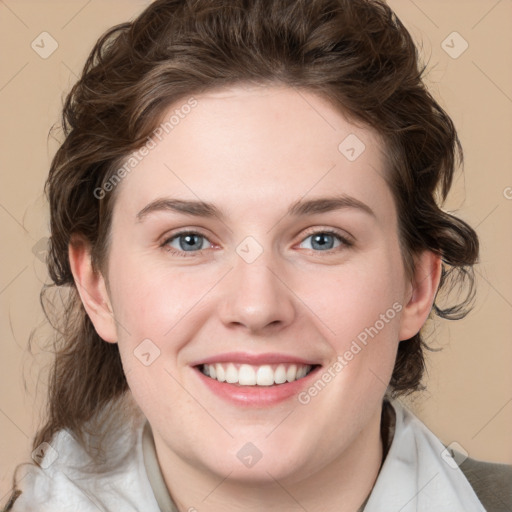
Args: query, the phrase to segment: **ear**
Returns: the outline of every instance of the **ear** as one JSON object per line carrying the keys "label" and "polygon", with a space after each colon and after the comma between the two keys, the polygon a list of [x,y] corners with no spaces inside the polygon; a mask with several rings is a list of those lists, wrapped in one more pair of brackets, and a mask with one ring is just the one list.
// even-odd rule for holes
{"label": "ear", "polygon": [[430,313],[440,281],[442,264],[440,257],[427,249],[414,259],[415,268],[408,292],[408,301],[402,311],[399,339],[400,341],[409,339],[418,333],[426,321]]}
{"label": "ear", "polygon": [[68,247],[68,252],[71,270],[74,277],[75,283],[85,309],[94,326],[97,333],[103,340],[113,343],[117,342],[117,334],[113,310],[107,290],[104,278],[100,272],[93,269],[92,265],[90,244],[84,237],[77,235],[73,235]]}

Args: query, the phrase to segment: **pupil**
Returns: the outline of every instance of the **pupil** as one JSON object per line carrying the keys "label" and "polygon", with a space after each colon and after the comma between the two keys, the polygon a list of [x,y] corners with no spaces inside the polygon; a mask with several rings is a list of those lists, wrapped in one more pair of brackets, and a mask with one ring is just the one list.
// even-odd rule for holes
{"label": "pupil", "polygon": [[[319,247],[324,248],[332,248],[333,237],[331,235],[327,234],[318,234],[314,236],[313,241],[313,247],[316,243]],[[326,238],[330,239],[330,244],[328,240],[326,243]]]}
{"label": "pupil", "polygon": [[[181,238],[185,240],[185,246],[180,240],[180,244],[181,248],[186,250],[192,248],[200,248],[201,244],[200,241],[198,245],[196,240],[200,238],[198,235],[185,235]],[[200,245],[197,247],[194,246]]]}

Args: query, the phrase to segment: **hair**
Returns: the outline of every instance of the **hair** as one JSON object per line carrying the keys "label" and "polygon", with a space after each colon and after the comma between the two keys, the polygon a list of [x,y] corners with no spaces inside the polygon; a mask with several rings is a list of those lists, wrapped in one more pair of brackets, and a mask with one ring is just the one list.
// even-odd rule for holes
{"label": "hair", "polygon": [[[451,186],[456,166],[463,163],[463,152],[453,122],[424,86],[423,77],[426,66],[420,65],[417,48],[405,27],[390,8],[381,0],[158,0],[150,4],[135,20],[112,27],[96,42],[79,79],[65,99],[62,117],[63,142],[54,156],[45,187],[50,206],[51,233],[47,264],[52,283],[41,290],[43,309],[47,290],[67,290],[62,320],[54,341],[55,359],[50,373],[46,422],[34,438],[34,447],[45,441],[49,442],[57,431],[66,427],[83,443],[83,428],[102,409],[115,406],[129,391],[117,345],[101,340],[85,311],[75,285],[67,253],[74,234],[82,235],[90,245],[94,269],[106,273],[112,214],[118,187],[99,199],[94,191],[103,187],[134,151],[141,147],[158,126],[165,111],[174,104],[201,92],[237,84],[278,85],[314,93],[330,102],[349,119],[373,129],[382,138],[389,168],[386,175],[398,212],[398,229],[405,270],[410,274],[414,268],[414,255],[429,249],[442,258],[441,282],[431,314],[450,319],[462,318],[470,308],[474,295],[473,266],[478,260],[478,239],[475,231],[463,221],[441,209]],[[393,397],[423,389],[424,353],[428,346],[420,333],[400,343],[390,384]],[[439,306],[440,292],[452,295],[446,306]],[[457,287],[465,293],[449,294]]]}

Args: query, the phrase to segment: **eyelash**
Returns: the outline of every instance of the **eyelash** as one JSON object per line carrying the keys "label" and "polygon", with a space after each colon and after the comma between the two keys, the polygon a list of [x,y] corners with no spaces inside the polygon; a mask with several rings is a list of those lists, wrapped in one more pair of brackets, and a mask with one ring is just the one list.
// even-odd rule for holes
{"label": "eyelash", "polygon": [[[198,235],[206,240],[209,240],[206,236],[199,232],[195,231],[189,231],[185,230],[174,234],[166,239],[160,246],[169,253],[173,255],[185,257],[196,256],[202,255],[208,249],[203,249],[196,251],[181,251],[173,248],[168,245],[170,242],[182,236],[191,235]],[[353,246],[353,242],[346,237],[331,229],[322,229],[309,232],[301,241],[301,243],[305,241],[308,238],[317,234],[322,234],[331,235],[341,242],[341,245],[335,248],[323,251],[320,251],[312,249],[306,249],[315,253],[332,254],[336,253],[345,248],[349,248]]]}

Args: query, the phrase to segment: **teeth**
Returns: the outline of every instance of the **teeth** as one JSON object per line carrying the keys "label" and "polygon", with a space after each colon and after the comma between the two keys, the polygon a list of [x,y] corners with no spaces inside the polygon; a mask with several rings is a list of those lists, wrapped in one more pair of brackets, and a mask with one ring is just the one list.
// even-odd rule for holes
{"label": "teeth", "polygon": [[296,379],[296,375],[297,369],[296,365],[291,365],[288,369],[286,373],[286,380],[289,382],[291,382],[295,380]]}
{"label": "teeth", "polygon": [[270,386],[274,384],[274,373],[272,369],[269,365],[263,365],[258,368],[257,373],[257,379],[256,383],[260,386]]}
{"label": "teeth", "polygon": [[229,363],[226,370],[226,382],[231,383],[237,383],[239,380],[239,373],[234,365],[235,364]]}
{"label": "teeth", "polygon": [[250,365],[244,364],[240,366],[238,377],[239,384],[244,385],[255,385],[257,382],[257,377],[255,371]]}
{"label": "teeth", "polygon": [[274,380],[276,384],[282,384],[282,383],[286,382],[286,369],[284,365],[280,364],[275,371],[274,376]]}
{"label": "teeth", "polygon": [[220,382],[224,382],[226,380],[225,371],[223,366],[219,364],[215,364],[217,365],[205,365],[203,366],[204,368],[209,367],[210,369],[213,367],[215,368],[216,376],[215,378]]}
{"label": "teeth", "polygon": [[281,384],[294,381],[304,377],[311,371],[312,365],[293,364],[289,365],[282,364],[254,366],[247,364],[223,363],[211,364],[202,365],[201,370],[205,375],[220,382],[225,382],[242,386],[271,386],[275,384]]}

